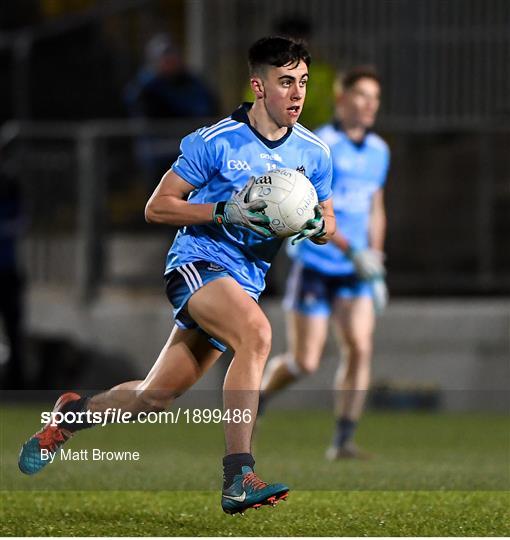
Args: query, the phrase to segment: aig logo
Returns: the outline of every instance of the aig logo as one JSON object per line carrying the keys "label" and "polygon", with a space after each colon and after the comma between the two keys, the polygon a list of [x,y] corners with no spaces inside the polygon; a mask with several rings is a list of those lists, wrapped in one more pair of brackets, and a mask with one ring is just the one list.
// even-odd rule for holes
{"label": "aig logo", "polygon": [[249,165],[246,161],[242,160],[228,160],[227,167],[228,165],[228,169],[233,170],[246,171],[251,170],[250,166]]}

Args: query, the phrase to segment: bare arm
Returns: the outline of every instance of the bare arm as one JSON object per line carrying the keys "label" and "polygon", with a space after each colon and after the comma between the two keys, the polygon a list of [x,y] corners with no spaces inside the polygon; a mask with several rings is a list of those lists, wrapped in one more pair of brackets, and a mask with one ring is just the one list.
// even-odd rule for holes
{"label": "bare arm", "polygon": [[384,251],[384,244],[386,232],[386,215],[384,201],[384,191],[382,187],[373,195],[369,227],[369,237],[370,247],[375,250],[382,252]]}
{"label": "bare arm", "polygon": [[349,248],[349,244],[347,240],[343,235],[339,229],[338,228],[335,232],[335,233],[331,239],[331,242],[335,245],[341,250],[345,253]]}
{"label": "bare arm", "polygon": [[319,205],[321,208],[323,217],[325,221],[325,232],[327,233],[320,237],[311,237],[310,240],[317,244],[324,244],[328,242],[334,236],[336,228],[336,221],[331,197],[326,200],[319,203]]}
{"label": "bare arm", "polygon": [[157,223],[178,226],[203,224],[213,222],[214,203],[200,204],[192,204],[187,202],[186,199],[190,192],[196,189],[193,185],[183,179],[172,171],[168,171],[163,177],[159,184],[151,196],[145,208],[145,218],[148,223]]}
{"label": "bare arm", "polygon": [[[369,240],[371,248],[378,251],[383,252],[386,229],[386,216],[384,202],[384,192],[382,187],[373,195],[371,210],[369,228]],[[347,252],[350,246],[348,240],[344,237],[338,228],[331,240],[331,242],[344,252]]]}

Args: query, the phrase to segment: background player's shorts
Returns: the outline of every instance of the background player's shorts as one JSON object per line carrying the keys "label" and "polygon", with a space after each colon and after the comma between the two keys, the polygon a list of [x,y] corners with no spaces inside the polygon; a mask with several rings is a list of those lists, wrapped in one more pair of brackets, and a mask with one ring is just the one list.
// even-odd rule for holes
{"label": "background player's shorts", "polygon": [[355,298],[367,296],[372,297],[372,291],[369,283],[361,280],[354,274],[335,276],[327,275],[305,267],[299,262],[294,262],[289,277],[283,305],[286,310],[293,310],[306,315],[318,315],[327,316],[331,314],[334,302],[338,298]]}
{"label": "background player's shorts", "polygon": [[232,277],[225,268],[212,262],[202,261],[198,261],[185,264],[173,270],[165,276],[166,286],[166,293],[169,300],[173,307],[173,313],[175,322],[178,327],[184,329],[197,329],[208,337],[208,341],[217,349],[223,352],[227,349],[227,346],[205,332],[190,316],[185,308],[188,301],[195,292],[208,283],[217,279],[224,277]]}

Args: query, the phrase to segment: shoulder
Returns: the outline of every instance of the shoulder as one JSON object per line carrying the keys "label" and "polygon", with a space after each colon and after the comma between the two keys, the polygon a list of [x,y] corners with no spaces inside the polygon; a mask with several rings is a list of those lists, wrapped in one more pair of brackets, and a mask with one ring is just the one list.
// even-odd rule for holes
{"label": "shoulder", "polygon": [[230,116],[229,116],[212,125],[200,128],[194,133],[203,140],[204,143],[211,143],[211,141],[217,142],[219,140],[228,136],[245,125],[241,122],[235,120]]}
{"label": "shoulder", "polygon": [[389,154],[389,147],[387,143],[378,135],[374,133],[369,133],[366,138],[366,143],[367,147],[371,148],[380,152],[384,154]]}
{"label": "shoulder", "polygon": [[297,122],[293,128],[293,132],[296,136],[302,140],[312,144],[324,154],[325,154],[328,159],[330,158],[330,150],[327,144],[322,140],[317,135]]}
{"label": "shoulder", "polygon": [[227,117],[210,126],[204,126],[189,134],[182,139],[181,146],[184,151],[194,153],[205,153],[211,156],[216,155],[216,149],[221,146],[225,139],[238,129],[244,125],[230,118],[232,117]]}
{"label": "shoulder", "polygon": [[336,129],[331,123],[329,123],[319,127],[315,130],[315,134],[330,147],[331,147],[340,141],[344,138],[344,133]]}

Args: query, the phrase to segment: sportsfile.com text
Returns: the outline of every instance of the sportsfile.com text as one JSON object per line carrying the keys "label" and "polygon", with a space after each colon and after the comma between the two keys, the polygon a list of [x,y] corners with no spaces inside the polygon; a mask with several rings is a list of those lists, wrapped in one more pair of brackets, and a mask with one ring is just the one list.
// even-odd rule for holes
{"label": "sportsfile.com text", "polygon": [[238,424],[243,423],[250,423],[252,419],[252,412],[248,409],[201,409],[197,408],[191,409],[178,408],[172,411],[156,411],[133,413],[115,408],[102,412],[98,411],[68,412],[64,414],[60,412],[52,412],[46,411],[41,414],[41,424],[57,425],[62,422],[86,423],[104,426],[111,423],[121,423],[125,424],[138,422],[144,424],[175,424],[183,422],[187,424],[214,423],[218,424],[222,422]]}

